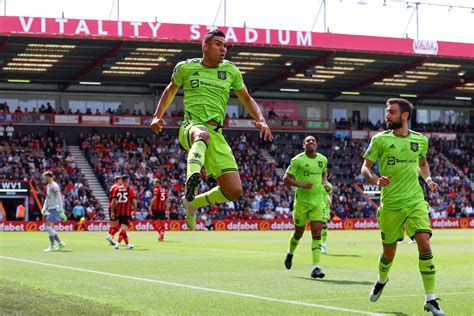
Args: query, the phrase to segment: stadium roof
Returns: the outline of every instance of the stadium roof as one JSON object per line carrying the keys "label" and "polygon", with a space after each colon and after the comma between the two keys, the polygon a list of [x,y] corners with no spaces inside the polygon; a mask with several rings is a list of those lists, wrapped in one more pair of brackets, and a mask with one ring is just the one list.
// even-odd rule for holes
{"label": "stadium roof", "polygon": [[[246,85],[254,92],[298,91],[307,95],[314,95],[316,99],[336,100],[341,97],[372,96],[416,95],[420,99],[437,99],[454,102],[455,97],[474,98],[474,44],[456,43],[321,33],[267,30],[243,28],[224,28],[231,46],[227,58],[235,63],[244,74]],[[105,91],[112,87],[123,89],[123,93],[134,87],[145,92],[163,88],[168,83],[174,65],[180,61],[201,56],[200,39],[207,29],[203,26],[195,25],[167,24],[155,22],[126,22],[15,17],[0,17],[0,90],[32,90],[32,85],[18,85],[18,80],[24,80],[43,85],[43,89],[54,91],[67,91],[81,84],[97,85],[96,91]],[[298,94],[294,93],[291,97],[298,100]]]}

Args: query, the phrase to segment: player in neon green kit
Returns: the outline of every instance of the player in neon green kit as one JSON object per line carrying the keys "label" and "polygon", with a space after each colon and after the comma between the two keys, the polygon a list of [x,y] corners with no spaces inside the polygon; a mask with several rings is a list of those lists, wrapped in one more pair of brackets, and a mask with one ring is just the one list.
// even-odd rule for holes
{"label": "player in neon green kit", "polygon": [[331,218],[330,216],[331,196],[332,198],[333,187],[332,185],[329,181],[327,184],[329,188],[329,191],[323,190],[323,199],[325,210],[326,217],[325,220],[326,220],[322,228],[322,253],[326,253],[327,252],[327,248],[326,244],[328,231],[327,228],[327,222],[329,222]]}
{"label": "player in neon green kit", "polygon": [[[438,185],[432,179],[430,175],[430,169],[426,159],[428,148],[428,139],[423,135],[408,129],[408,122],[414,107],[411,103],[402,99],[390,99],[387,101],[386,120],[389,129],[374,136],[365,154],[361,173],[369,183],[378,184],[381,188],[381,204],[377,215],[382,237],[383,252],[379,260],[379,277],[370,293],[370,299],[373,303],[378,300],[384,287],[388,281],[388,276],[396,251],[398,240],[403,240],[404,234],[404,226],[406,226],[407,234],[415,237],[419,253],[419,268],[422,278],[426,296],[424,308],[434,315],[444,315],[438,304],[434,293],[435,287],[435,267],[430,244],[431,230],[428,212],[428,203],[425,201],[423,191],[418,179],[418,171],[432,191],[437,191]],[[380,177],[375,174],[371,169],[375,161],[379,161]]]}
{"label": "player in neon green kit", "polygon": [[[160,132],[165,122],[162,118],[180,87],[184,89],[184,111],[185,115],[179,131],[179,141],[184,148],[189,151],[187,159],[187,170],[186,191],[182,201],[186,211],[186,219],[189,230],[194,230],[196,223],[196,212],[198,208],[210,205],[236,200],[242,195],[242,186],[236,162],[230,147],[222,134],[222,130],[230,89],[234,92],[250,114],[255,120],[255,125],[260,131],[260,137],[271,141],[273,137],[257,103],[249,94],[243,82],[242,76],[238,68],[232,63],[224,59],[227,52],[227,47],[225,35],[222,31],[214,30],[205,34],[202,43],[203,58],[191,59],[178,63],[174,69],[171,80],[160,99],[150,128],[156,133]],[[218,185],[212,189],[195,197],[201,178],[201,170],[204,166],[208,177],[217,179]]]}
{"label": "player in neon green kit", "polygon": [[303,141],[304,152],[297,155],[293,158],[283,178],[285,184],[296,188],[293,210],[293,219],[295,227],[295,231],[290,240],[290,246],[285,261],[285,265],[287,269],[291,269],[293,256],[295,250],[305,230],[307,220],[310,221],[312,237],[312,247],[313,263],[311,277],[316,278],[323,278],[325,275],[320,268],[321,246],[321,234],[323,225],[326,221],[325,204],[323,200],[326,196],[322,191],[329,191],[326,172],[327,162],[327,158],[323,155],[316,152],[317,144],[315,137],[311,136],[307,136]]}

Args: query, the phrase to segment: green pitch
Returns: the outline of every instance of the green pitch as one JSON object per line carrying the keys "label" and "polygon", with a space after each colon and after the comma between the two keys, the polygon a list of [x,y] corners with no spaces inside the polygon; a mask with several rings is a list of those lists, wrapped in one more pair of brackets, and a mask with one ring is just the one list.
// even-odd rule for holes
{"label": "green pitch", "polygon": [[[47,233],[0,233],[0,315],[148,315],[153,314],[214,315],[342,315],[375,313],[393,315],[429,315],[423,309],[423,289],[418,267],[416,244],[401,244],[390,275],[390,281],[379,301],[375,303],[368,302],[368,293],[377,277],[377,264],[380,248],[378,231],[330,231],[328,239],[328,255],[323,256],[322,265],[327,277],[321,280],[310,279],[311,266],[310,235],[305,235],[296,252],[292,270],[286,270],[283,263],[291,232],[167,232],[165,243],[158,243],[156,233],[130,232],[130,241],[137,247],[133,250],[114,250],[105,240],[105,233],[59,233],[67,245],[62,252],[45,253],[41,251],[48,246]],[[432,242],[437,268],[438,281],[436,294],[442,299],[440,305],[448,315],[474,315],[473,246],[474,230],[436,230]]]}

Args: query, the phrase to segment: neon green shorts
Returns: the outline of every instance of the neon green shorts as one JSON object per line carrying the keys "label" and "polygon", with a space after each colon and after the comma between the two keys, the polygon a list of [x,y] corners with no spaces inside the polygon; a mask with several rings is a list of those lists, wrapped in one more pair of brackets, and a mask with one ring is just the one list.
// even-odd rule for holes
{"label": "neon green shorts", "polygon": [[205,128],[210,133],[210,141],[206,150],[204,166],[205,168],[207,177],[214,178],[216,179],[224,173],[233,172],[238,172],[238,167],[230,147],[224,137],[221,128],[217,133],[214,126],[206,123],[194,122],[190,122],[183,120],[179,130],[178,138],[180,143],[185,149],[189,151],[192,144],[191,141],[191,135],[194,128]]}
{"label": "neon green shorts", "polygon": [[327,211],[325,209],[323,203],[319,206],[309,206],[305,205],[301,206],[296,204],[293,211],[293,221],[295,226],[300,227],[305,226],[307,221],[314,222],[316,221],[325,223],[327,215],[326,216]]}
{"label": "neon green shorts", "polygon": [[419,232],[423,232],[432,233],[428,211],[428,204],[425,200],[420,202],[410,207],[398,210],[386,210],[381,206],[378,210],[377,217],[381,232],[381,236],[383,244],[392,244],[400,240],[400,241],[404,239],[404,226],[406,229],[408,237],[412,237]]}

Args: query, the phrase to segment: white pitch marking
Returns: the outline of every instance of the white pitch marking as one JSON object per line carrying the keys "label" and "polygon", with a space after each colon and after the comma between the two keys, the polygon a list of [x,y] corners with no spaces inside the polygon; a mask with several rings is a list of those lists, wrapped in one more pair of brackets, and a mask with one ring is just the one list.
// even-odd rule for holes
{"label": "white pitch marking", "polygon": [[12,257],[0,256],[0,259],[29,263],[76,271],[108,276],[118,278],[120,278],[159,284],[190,289],[223,294],[234,296],[249,298],[280,303],[310,307],[347,312],[352,313],[368,315],[383,315],[380,314],[344,308],[310,303],[299,301],[294,301],[262,296],[252,294],[248,294],[224,290],[215,289],[191,285],[179,283],[158,280],[148,279],[137,277],[106,272],[84,269],[75,267],[52,264],[38,261],[21,259]]}

